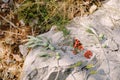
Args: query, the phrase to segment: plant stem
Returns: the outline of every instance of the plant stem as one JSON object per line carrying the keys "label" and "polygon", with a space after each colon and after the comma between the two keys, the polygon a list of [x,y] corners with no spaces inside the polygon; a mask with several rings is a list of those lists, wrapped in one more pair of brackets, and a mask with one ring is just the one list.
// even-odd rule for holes
{"label": "plant stem", "polygon": [[17,26],[13,23],[12,22],[5,18],[1,15],[0,16],[0,17],[11,25],[15,28],[17,28]]}
{"label": "plant stem", "polygon": [[97,34],[94,34],[98,41],[100,45],[100,47],[102,50],[104,55],[107,62],[108,70],[108,75],[107,75],[109,78],[111,80],[110,77],[110,69],[109,60],[108,59],[105,51],[102,47],[102,45],[99,39]]}

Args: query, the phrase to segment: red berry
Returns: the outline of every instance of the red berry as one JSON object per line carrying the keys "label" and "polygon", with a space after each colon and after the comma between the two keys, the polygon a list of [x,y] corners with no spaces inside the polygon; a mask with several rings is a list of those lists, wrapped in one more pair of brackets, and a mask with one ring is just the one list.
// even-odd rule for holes
{"label": "red berry", "polygon": [[79,51],[80,50],[84,50],[84,48],[81,44],[80,46],[78,46]]}
{"label": "red berry", "polygon": [[93,55],[93,53],[89,50],[88,50],[84,53],[84,57],[87,57],[85,58],[90,59]]}

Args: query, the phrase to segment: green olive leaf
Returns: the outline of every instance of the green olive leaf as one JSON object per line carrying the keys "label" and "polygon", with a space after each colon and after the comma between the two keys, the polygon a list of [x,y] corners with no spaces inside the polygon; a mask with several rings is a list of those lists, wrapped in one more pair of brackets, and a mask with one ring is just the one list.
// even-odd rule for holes
{"label": "green olive leaf", "polygon": [[86,32],[93,34],[94,34],[92,30],[91,29],[87,29]]}
{"label": "green olive leaf", "polygon": [[91,76],[92,74],[96,74],[98,72],[94,70],[93,70],[91,71],[90,72]]}
{"label": "green olive leaf", "polygon": [[102,45],[103,48],[107,48],[107,45],[103,44],[105,45]]}
{"label": "green olive leaf", "polygon": [[93,64],[89,64],[85,67],[88,69],[93,68],[95,66]]}
{"label": "green olive leaf", "polygon": [[71,68],[78,67],[82,65],[82,63],[83,62],[79,61],[77,62],[71,66],[70,65]]}
{"label": "green olive leaf", "polygon": [[102,34],[99,34],[98,38],[99,36],[99,40],[103,40],[104,38],[104,34],[100,33]]}
{"label": "green olive leaf", "polygon": [[56,59],[59,60],[61,58],[60,53],[57,52],[56,55]]}

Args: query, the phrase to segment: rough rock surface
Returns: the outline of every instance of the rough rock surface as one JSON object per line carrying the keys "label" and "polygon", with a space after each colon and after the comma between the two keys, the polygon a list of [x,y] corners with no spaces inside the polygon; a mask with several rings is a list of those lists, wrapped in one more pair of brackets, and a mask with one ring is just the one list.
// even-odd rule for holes
{"label": "rough rock surface", "polygon": [[[103,5],[100,9],[91,15],[90,15],[86,17],[78,17],[74,19],[72,23],[66,27],[70,30],[70,34],[71,38],[64,39],[62,32],[56,31],[54,27],[48,32],[44,34],[40,35],[41,36],[47,37],[47,39],[51,40],[51,44],[57,49],[55,51],[47,50],[42,47],[37,47],[31,50],[29,54],[28,54],[24,63],[23,71],[21,75],[21,80],[120,80],[120,48],[120,35],[119,37],[120,31],[120,0],[110,0],[104,4]],[[72,50],[73,50],[72,46],[70,46],[72,43],[72,38],[75,37],[79,39],[86,49],[88,49],[92,51],[94,55],[91,59],[87,59],[83,56],[83,52],[80,53],[76,55],[73,55]],[[97,73],[95,74],[90,74],[91,70],[87,70],[83,67],[87,65],[88,64],[94,64],[94,67],[91,69],[97,71]],[[72,68],[70,68],[70,64],[71,66],[79,61],[83,62],[82,63],[82,64],[83,65]],[[55,55],[58,51],[60,53],[61,59],[57,60],[55,56]],[[45,53],[53,56],[51,57],[40,57],[40,55]],[[99,34],[104,34],[104,39],[100,40],[99,41],[97,36],[101,35]],[[94,33],[94,34],[87,32],[88,28],[92,29]],[[62,44],[66,42],[70,42],[69,45],[64,45]],[[105,47],[102,46],[107,46]]]}

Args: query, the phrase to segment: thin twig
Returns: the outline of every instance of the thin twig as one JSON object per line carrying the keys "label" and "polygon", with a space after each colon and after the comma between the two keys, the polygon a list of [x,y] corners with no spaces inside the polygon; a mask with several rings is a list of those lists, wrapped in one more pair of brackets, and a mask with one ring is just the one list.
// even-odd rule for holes
{"label": "thin twig", "polygon": [[57,80],[59,76],[60,72],[59,60],[57,60],[58,70],[58,72],[54,80]]}
{"label": "thin twig", "polygon": [[76,80],[75,76],[72,74],[70,75],[72,76],[74,80]]}
{"label": "thin twig", "polygon": [[17,28],[17,26],[13,23],[12,22],[5,18],[1,15],[0,16],[0,17],[11,25],[15,28]]}
{"label": "thin twig", "polygon": [[95,31],[93,32],[98,41],[100,45],[100,47],[102,50],[104,55],[107,62],[108,70],[108,76],[110,79],[110,69],[109,60],[108,59],[105,51],[102,47],[102,45],[98,37],[98,36],[97,32],[93,29]]}
{"label": "thin twig", "polygon": [[84,79],[82,80],[87,80],[87,74],[85,70],[84,72],[84,77],[83,75]]}
{"label": "thin twig", "polygon": [[8,31],[3,31],[1,32],[8,33],[18,35],[22,36],[22,34],[18,33],[16,33]]}

